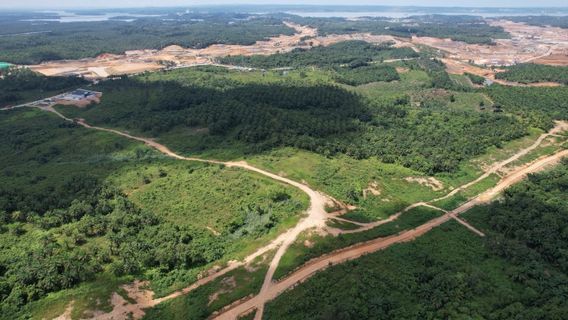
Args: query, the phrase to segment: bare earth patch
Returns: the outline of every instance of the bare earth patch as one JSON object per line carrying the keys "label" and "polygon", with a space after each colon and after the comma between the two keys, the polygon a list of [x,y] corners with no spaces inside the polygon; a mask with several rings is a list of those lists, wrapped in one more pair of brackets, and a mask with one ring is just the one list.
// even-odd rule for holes
{"label": "bare earth patch", "polygon": [[363,195],[364,199],[367,199],[368,194],[370,194],[374,196],[379,196],[381,193],[379,189],[378,183],[375,181],[371,182],[370,182],[366,189],[363,190]]}
{"label": "bare earth patch", "polygon": [[73,310],[73,307],[74,301],[71,301],[67,306],[64,313],[61,315],[53,319],[54,320],[71,320],[71,314]]}
{"label": "bare earth patch", "polygon": [[444,189],[444,186],[442,182],[433,177],[408,177],[404,179],[408,182],[420,183],[419,184],[424,186],[429,187],[434,191],[439,191]]}
{"label": "bare earth patch", "polygon": [[315,245],[314,244],[313,242],[309,240],[305,240],[303,243],[305,247],[310,248],[311,248]]}

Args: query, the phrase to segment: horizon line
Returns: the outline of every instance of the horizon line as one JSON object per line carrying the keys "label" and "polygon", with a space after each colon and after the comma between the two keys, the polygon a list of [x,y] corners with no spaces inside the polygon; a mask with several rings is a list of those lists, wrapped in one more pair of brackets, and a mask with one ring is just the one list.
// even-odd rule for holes
{"label": "horizon line", "polygon": [[265,4],[243,3],[236,4],[224,3],[226,4],[219,3],[217,4],[193,4],[185,6],[175,5],[167,5],[163,6],[147,5],[137,6],[133,5],[119,6],[78,6],[74,5],[70,6],[59,6],[55,7],[31,6],[16,7],[12,5],[3,7],[0,3],[0,10],[11,11],[25,10],[28,11],[35,11],[49,9],[53,10],[66,9],[80,10],[101,9],[165,9],[169,8],[173,9],[178,8],[182,9],[195,8],[232,7],[294,7],[349,8],[403,8],[435,8],[458,9],[568,9],[568,5],[527,6],[476,6],[420,5],[389,5],[357,4],[352,5],[340,4],[329,5],[321,4]]}

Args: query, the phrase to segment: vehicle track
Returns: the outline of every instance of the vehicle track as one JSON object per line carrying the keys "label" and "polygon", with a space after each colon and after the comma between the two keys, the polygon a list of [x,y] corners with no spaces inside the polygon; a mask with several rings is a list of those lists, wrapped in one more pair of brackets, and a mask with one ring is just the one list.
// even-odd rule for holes
{"label": "vehicle track", "polygon": [[110,313],[97,316],[97,319],[115,319],[126,318],[127,314],[146,308],[188,293],[202,285],[206,284],[235,269],[251,262],[256,258],[274,249],[279,248],[269,266],[264,287],[268,287],[281,258],[287,249],[296,239],[299,234],[306,230],[314,228],[322,230],[329,215],[325,210],[326,204],[340,203],[331,197],[314,190],[306,185],[252,166],[244,161],[225,162],[221,161],[182,156],[172,151],[167,147],[149,138],[140,137],[118,130],[90,125],[83,119],[69,119],[51,106],[36,108],[53,113],[64,120],[75,123],[85,128],[108,132],[141,142],[157,150],[167,156],[181,160],[223,165],[238,168],[257,173],[297,188],[307,194],[310,199],[310,205],[307,211],[307,216],[301,219],[297,225],[279,236],[267,245],[259,249],[241,261],[233,261],[226,267],[215,273],[201,279],[189,286],[164,297],[156,299],[146,299],[142,303],[132,304],[127,307],[116,308]]}
{"label": "vehicle track", "polygon": [[318,271],[323,270],[332,265],[341,263],[358,258],[364,255],[384,249],[394,244],[411,241],[438,226],[478,205],[489,203],[493,198],[507,188],[523,179],[529,174],[540,171],[549,166],[557,163],[564,157],[568,156],[568,150],[564,150],[552,155],[538,160],[515,171],[500,181],[497,185],[457,208],[437,218],[431,220],[414,229],[406,231],[390,237],[376,239],[345,248],[312,260],[287,277],[264,290],[254,297],[239,304],[235,305],[219,314],[214,318],[219,320],[230,319],[236,319],[241,315],[254,309],[258,310],[255,319],[262,316],[261,312],[265,303],[275,298],[286,290],[306,280]]}
{"label": "vehicle track", "polygon": [[498,172],[508,165],[518,160],[531,152],[540,146],[545,139],[551,136],[558,136],[559,133],[563,131],[568,131],[568,121],[556,121],[554,128],[547,132],[540,135],[534,143],[526,148],[519,151],[507,159],[494,164],[489,168],[480,176],[474,180],[456,188],[444,196],[425,202],[419,202],[411,205],[398,212],[386,219],[370,223],[366,223],[360,228],[352,230],[343,230],[332,228],[328,228],[328,232],[334,235],[343,234],[356,233],[366,231],[397,219],[404,213],[417,207],[426,206],[440,210],[440,209],[431,205],[432,203],[449,198],[479,182],[493,174]]}
{"label": "vehicle track", "polygon": [[[298,188],[310,197],[310,204],[307,217],[303,218],[295,227],[282,234],[270,243],[248,256],[242,261],[233,261],[226,267],[197,281],[188,287],[158,299],[142,299],[138,304],[131,304],[124,308],[117,308],[110,313],[97,316],[97,319],[118,319],[126,317],[128,313],[135,311],[139,314],[141,310],[188,293],[202,285],[210,282],[272,250],[278,249],[270,264],[260,292],[257,296],[231,307],[216,317],[220,319],[235,319],[239,315],[252,309],[258,309],[255,319],[261,319],[265,302],[273,299],[285,290],[306,279],[316,272],[325,268],[330,264],[339,263],[358,258],[362,255],[383,249],[395,243],[409,241],[453,218],[479,235],[484,236],[481,232],[456,216],[479,204],[486,203],[507,187],[521,180],[529,173],[535,172],[558,161],[568,154],[568,149],[519,168],[500,181],[498,185],[457,208],[414,229],[390,237],[377,239],[340,250],[313,260],[279,282],[273,283],[273,276],[283,255],[289,247],[303,231],[316,227],[321,229],[325,227],[325,222],[330,215],[324,209],[333,199],[314,190],[306,185],[252,166],[243,161],[235,162],[228,162],[181,156],[153,139],[135,136],[118,130],[90,125],[83,119],[70,119],[51,107],[37,107],[55,114],[64,120],[76,123],[86,128],[117,134],[126,138],[142,142],[168,156],[179,160],[194,161],[240,168],[257,173]],[[443,197],[435,199],[429,202],[445,199],[491,175],[535,149],[549,136],[555,136],[560,132],[568,129],[568,122],[558,122],[552,130],[542,135],[530,146],[518,152],[511,157],[494,165],[477,179],[461,186]],[[403,213],[420,206],[425,206],[444,211],[425,202],[417,202],[387,219],[368,224],[356,230],[346,230],[342,233],[361,232],[395,220]]]}

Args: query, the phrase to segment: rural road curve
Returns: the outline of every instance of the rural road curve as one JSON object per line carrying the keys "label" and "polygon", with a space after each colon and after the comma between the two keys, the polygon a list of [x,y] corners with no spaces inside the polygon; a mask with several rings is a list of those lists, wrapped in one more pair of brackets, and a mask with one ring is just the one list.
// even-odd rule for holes
{"label": "rural road curve", "polygon": [[[287,249],[303,231],[314,228],[323,229],[328,216],[324,206],[332,201],[331,197],[324,195],[306,185],[255,167],[250,165],[243,161],[233,162],[226,162],[182,156],[172,151],[167,147],[151,139],[132,135],[118,130],[90,125],[83,119],[69,119],[52,107],[44,107],[40,109],[54,113],[64,120],[76,123],[86,128],[108,132],[141,142],[170,157],[181,160],[217,164],[239,168],[257,173],[298,188],[309,196],[310,202],[306,217],[302,218],[296,226],[283,233],[270,243],[248,256],[241,262],[232,262],[225,268],[215,273],[201,279],[189,286],[166,297],[152,300],[145,299],[142,303],[130,305],[128,312],[137,311],[174,298],[187,293],[235,269],[252,261],[256,258],[274,249],[278,248],[269,266],[262,289],[263,291],[268,289],[272,282],[273,275]],[[119,319],[126,308],[116,308],[120,314],[112,312],[96,318],[100,319]]]}
{"label": "rural road curve", "polygon": [[495,186],[457,208],[414,229],[386,238],[380,238],[352,246],[315,259],[311,261],[287,277],[264,290],[252,298],[232,307],[214,318],[219,320],[230,319],[237,319],[239,315],[257,309],[262,310],[265,303],[275,298],[286,290],[304,281],[315,273],[332,265],[359,258],[364,255],[384,249],[396,243],[411,241],[438,226],[478,205],[488,203],[497,195],[507,188],[525,178],[528,174],[538,172],[549,166],[557,163],[564,157],[568,156],[568,150],[564,150],[553,155],[544,158],[520,168],[503,179]]}
{"label": "rural road curve", "polygon": [[[157,299],[141,299],[138,303],[119,308],[108,314],[100,315],[99,319],[118,319],[125,315],[124,310],[138,314],[143,309],[187,293],[202,285],[214,280],[268,252],[277,248],[276,254],[270,264],[259,294],[252,298],[223,311],[215,319],[236,319],[238,315],[253,309],[258,309],[255,319],[261,319],[265,302],[272,300],[287,289],[308,278],[316,272],[325,269],[331,264],[341,263],[388,247],[393,244],[412,240],[451,219],[459,220],[458,215],[477,205],[490,202],[494,197],[508,187],[524,178],[527,174],[539,171],[548,166],[558,162],[562,158],[568,155],[568,150],[564,150],[553,155],[543,158],[515,170],[500,181],[497,185],[457,208],[416,228],[390,237],[376,239],[334,252],[311,261],[281,281],[273,283],[273,276],[284,253],[303,231],[313,228],[323,228],[329,215],[325,210],[325,206],[333,199],[312,189],[306,185],[252,166],[243,161],[235,162],[226,162],[181,156],[163,145],[151,139],[136,136],[114,129],[93,126],[80,119],[75,120],[67,118],[52,107],[43,107],[42,109],[53,113],[65,120],[77,123],[83,127],[111,133],[142,142],[166,155],[175,159],[208,163],[240,168],[257,173],[298,188],[310,197],[310,206],[305,217],[294,227],[279,236],[274,240],[239,262],[231,262],[227,267],[201,279],[189,286],[168,296]],[[433,201],[447,198],[489,176],[537,148],[545,138],[568,129],[568,122],[556,122],[555,128],[539,137],[532,145],[518,152],[508,159],[495,164],[477,179],[454,190],[447,195]],[[363,231],[394,220],[404,212],[419,206],[431,206],[425,202],[419,202],[384,220],[369,224],[356,231]],[[473,227],[472,231],[478,233]]]}

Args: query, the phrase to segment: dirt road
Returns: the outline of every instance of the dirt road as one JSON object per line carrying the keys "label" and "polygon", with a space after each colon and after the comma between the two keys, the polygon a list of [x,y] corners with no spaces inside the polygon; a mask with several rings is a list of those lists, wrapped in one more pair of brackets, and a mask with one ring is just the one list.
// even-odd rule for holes
{"label": "dirt road", "polygon": [[[369,223],[356,223],[362,227],[351,230],[342,230],[334,228],[327,228],[328,232],[333,235],[356,233],[369,230],[379,226],[393,221],[399,218],[403,214],[417,207],[424,206],[430,207],[434,209],[442,210],[429,204],[432,203],[449,198],[479,182],[493,174],[501,170],[508,165],[518,160],[531,152],[540,146],[545,139],[551,136],[555,136],[564,131],[568,131],[568,121],[556,121],[553,129],[546,133],[540,135],[534,143],[528,147],[519,151],[507,159],[494,164],[489,168],[480,176],[476,179],[461,186],[453,190],[444,196],[432,200],[427,202],[421,202],[413,204],[383,220]],[[459,220],[457,221],[465,225],[463,221]],[[471,229],[469,225],[465,226]],[[352,221],[347,221],[352,223]]]}
{"label": "dirt road", "polygon": [[[333,200],[306,185],[252,166],[244,162],[227,162],[180,156],[165,146],[151,139],[132,135],[118,130],[89,125],[82,119],[74,120],[67,118],[52,107],[44,107],[43,110],[51,112],[65,120],[74,122],[86,128],[108,132],[142,142],[166,155],[176,159],[226,165],[228,167],[236,167],[258,173],[278,181],[297,187],[310,197],[310,206],[306,215],[295,227],[282,234],[269,244],[239,262],[231,262],[227,267],[199,280],[191,285],[166,297],[153,299],[150,291],[133,291],[133,295],[146,298],[136,299],[137,303],[117,305],[110,314],[97,314],[97,319],[119,319],[126,318],[128,314],[143,315],[143,309],[188,293],[202,285],[212,281],[270,251],[278,248],[265,277],[263,285],[258,295],[231,308],[218,315],[217,319],[234,319],[239,315],[252,309],[259,309],[255,317],[260,320],[265,303],[273,299],[285,290],[306,279],[316,272],[326,268],[331,264],[340,263],[357,258],[362,255],[384,249],[393,244],[412,240],[439,225],[451,219],[456,219],[477,234],[483,234],[456,216],[477,205],[489,202],[498,194],[511,185],[521,180],[529,173],[536,172],[559,161],[563,157],[568,156],[568,149],[541,159],[517,169],[504,178],[493,188],[453,210],[414,229],[386,238],[377,239],[340,250],[313,260],[277,284],[273,282],[273,275],[282,257],[288,248],[296,239],[301,232],[313,228],[323,228],[328,217],[324,207]],[[557,122],[555,128],[539,137],[535,143],[505,160],[494,165],[477,179],[456,189],[447,195],[434,201],[446,198],[476,183],[538,147],[546,137],[568,129],[568,122]],[[410,206],[396,215],[382,221],[364,226],[365,230],[394,220],[402,213],[419,206],[428,206],[438,209],[423,201]],[[139,290],[141,286],[135,287]]]}
{"label": "dirt road", "polygon": [[257,173],[298,188],[310,197],[310,205],[306,215],[295,227],[282,234],[265,247],[259,249],[254,253],[245,258],[243,262],[234,262],[225,268],[207,277],[201,279],[190,286],[160,299],[144,299],[135,304],[130,305],[129,308],[117,308],[108,314],[96,316],[101,319],[118,319],[125,315],[125,311],[129,312],[138,311],[187,293],[237,268],[250,262],[259,256],[271,250],[278,249],[268,269],[263,287],[264,291],[272,282],[272,278],[281,258],[288,248],[296,239],[299,234],[306,230],[314,228],[323,229],[328,216],[325,210],[325,206],[333,201],[331,197],[322,194],[303,184],[252,166],[243,161],[235,162],[226,162],[182,156],[172,151],[167,147],[149,138],[135,136],[118,130],[94,126],[86,123],[84,119],[73,120],[66,117],[52,107],[44,107],[43,110],[51,112],[63,119],[70,122],[74,122],[86,128],[113,133],[133,140],[140,141],[166,155],[176,159],[188,161],[195,161],[213,164],[221,164],[226,166],[239,168]]}
{"label": "dirt road", "polygon": [[[286,290],[304,281],[318,271],[323,270],[332,265],[359,258],[364,255],[384,249],[394,244],[411,241],[438,226],[478,205],[490,202],[494,197],[505,189],[518,182],[528,175],[542,170],[548,166],[558,163],[564,157],[568,156],[568,150],[564,150],[555,154],[518,169],[506,177],[496,186],[457,208],[414,229],[403,232],[397,235],[373,240],[340,250],[313,260],[305,265],[283,280],[263,290],[256,296],[227,310],[215,318],[220,320],[229,319],[236,319],[240,315],[254,309],[262,310],[265,303],[275,298]],[[261,313],[257,311],[257,317]]]}

